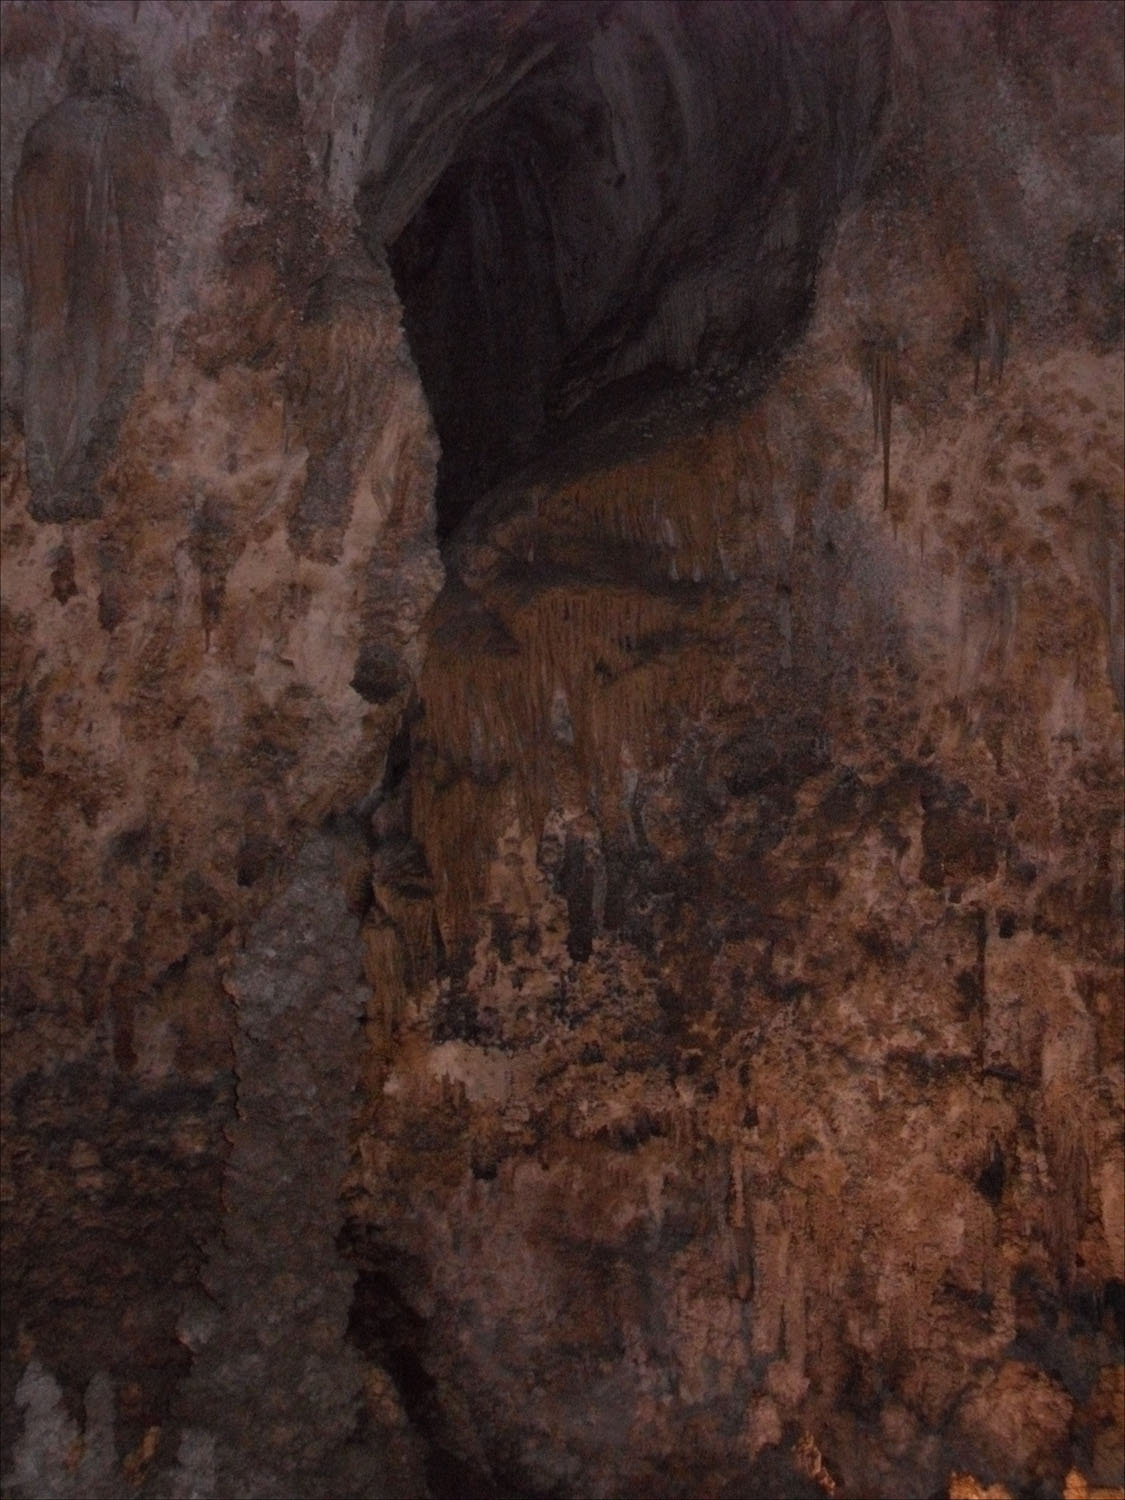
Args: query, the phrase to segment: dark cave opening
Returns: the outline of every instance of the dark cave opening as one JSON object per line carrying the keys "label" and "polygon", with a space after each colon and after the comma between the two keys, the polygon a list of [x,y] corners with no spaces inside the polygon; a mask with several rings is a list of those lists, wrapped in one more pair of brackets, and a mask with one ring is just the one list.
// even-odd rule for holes
{"label": "dark cave opening", "polygon": [[[695,421],[717,403],[748,391],[801,328],[812,303],[821,248],[844,197],[869,168],[887,91],[889,31],[883,8],[767,5],[736,0],[721,4],[580,4],[549,8],[550,44],[545,57],[462,131],[444,171],[387,248],[414,353],[441,443],[437,498],[439,536],[447,537],[482,495],[532,461],[607,428],[644,435],[685,409]],[[378,189],[370,182],[358,198],[368,237],[378,235]]]}
{"label": "dark cave opening", "polygon": [[417,1268],[396,1265],[377,1268],[361,1257],[348,1329],[349,1339],[365,1358],[371,1359],[389,1373],[405,1413],[419,1437],[428,1489],[437,1500],[505,1500],[507,1496],[529,1492],[507,1476],[483,1472],[457,1454],[456,1434],[451,1433],[438,1384],[427,1368],[426,1322],[411,1304],[406,1288],[416,1284]]}

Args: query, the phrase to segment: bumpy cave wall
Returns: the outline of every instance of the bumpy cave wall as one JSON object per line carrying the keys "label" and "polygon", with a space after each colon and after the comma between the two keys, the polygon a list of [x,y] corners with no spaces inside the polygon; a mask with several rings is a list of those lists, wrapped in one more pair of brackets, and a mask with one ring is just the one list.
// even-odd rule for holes
{"label": "bumpy cave wall", "polygon": [[[187,1472],[210,1463],[220,1493],[235,1493],[208,1401],[183,1379],[201,1354],[198,1309],[248,1304],[220,1340],[238,1371],[223,1422],[253,1388],[266,1389],[280,1329],[295,1352],[292,1388],[279,1378],[267,1431],[280,1446],[285,1414],[329,1437],[339,1399],[319,1365],[335,1336],[341,1391],[346,1389],[347,1274],[333,1248],[332,1200],[348,1150],[346,1119],[359,1013],[353,834],[336,818],[378,785],[419,656],[418,625],[442,580],[433,526],[434,437],[388,275],[357,239],[353,203],[379,80],[382,8],[5,5],[3,10],[4,696],[5,1483],[16,1493],[93,1493],[68,1445],[91,1379],[110,1385],[117,1480],[170,1486],[185,1432]],[[272,945],[263,936],[311,883],[300,872],[313,834],[336,846],[314,940],[295,916]],[[326,1263],[344,1276],[338,1329],[315,1301]],[[293,1131],[302,1113],[335,1120],[331,1153]],[[247,1409],[231,1441],[250,1470],[262,1423]],[[269,1001],[279,967],[301,973],[291,1002]],[[276,1112],[293,1159],[256,1132]],[[260,1494],[288,1488],[265,1459]],[[55,1406],[65,1403],[55,1429],[34,1416]],[[319,1465],[317,1447],[290,1463]]]}
{"label": "bumpy cave wall", "polygon": [[1118,4],[162,4],[7,4],[2,7],[3,625],[3,1488],[6,1496],[758,1496],[1120,1493],[1123,1471],[1123,536],[1122,7]]}

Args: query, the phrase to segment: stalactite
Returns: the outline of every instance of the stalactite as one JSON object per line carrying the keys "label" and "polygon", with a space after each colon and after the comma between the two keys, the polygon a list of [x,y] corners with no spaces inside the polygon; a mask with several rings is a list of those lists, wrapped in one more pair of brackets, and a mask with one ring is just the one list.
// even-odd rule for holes
{"label": "stalactite", "polygon": [[398,934],[391,922],[382,917],[373,917],[364,925],[363,936],[365,977],[372,990],[380,1036],[384,1048],[389,1045],[394,1029],[404,1011],[406,995],[406,978],[403,953]]}
{"label": "stalactite", "polygon": [[805,1431],[800,1436],[794,1448],[795,1465],[830,1498],[836,1496],[840,1486],[825,1464],[821,1451],[810,1433]]}
{"label": "stalactite", "polygon": [[438,784],[431,773],[420,776],[413,795],[414,832],[427,851],[435,875],[434,908],[442,938],[448,948],[471,934],[473,910],[484,894],[485,875],[504,803],[503,786],[476,783],[463,772],[447,783]]}
{"label": "stalactite", "polygon": [[987,360],[989,380],[995,382],[1002,377],[1009,346],[1011,320],[1014,309],[1014,297],[1008,282],[994,281],[985,286],[979,294],[977,307],[970,324],[970,338],[974,360],[974,393],[979,391],[981,365],[983,360]]}
{"label": "stalactite", "polygon": [[1090,1193],[1088,1164],[1083,1143],[1082,1122],[1060,1108],[1045,1134],[1046,1153],[1055,1190],[1050,1200],[1046,1226],[1048,1243],[1061,1283],[1068,1289],[1073,1280],[1076,1254],[1085,1221]]}
{"label": "stalactite", "polygon": [[719,581],[726,576],[737,533],[739,482],[746,475],[749,421],[737,423],[718,425],[704,438],[694,437],[650,457],[599,473],[592,483],[589,478],[559,487],[542,511],[551,541],[564,547],[575,539],[618,542],[629,548],[667,557],[666,571],[680,578]]}
{"label": "stalactite", "polygon": [[893,399],[897,368],[897,356],[893,347],[885,342],[868,346],[863,355],[863,376],[871,392],[875,444],[882,444],[883,467],[883,504],[885,510],[889,504],[890,448]]}
{"label": "stalactite", "polygon": [[[667,599],[630,590],[586,587],[580,590],[553,586],[525,600],[497,599],[519,652],[500,656],[432,651],[423,675],[422,694],[426,707],[425,735],[433,763],[415,791],[414,830],[427,849],[437,882],[435,902],[445,940],[468,935],[473,905],[483,896],[483,875],[497,831],[494,817],[505,794],[525,827],[541,827],[552,799],[555,755],[572,755],[591,801],[611,825],[627,815],[620,797],[620,763],[626,747],[637,765],[649,766],[669,748],[665,723],[674,707],[694,716],[705,699],[705,673],[684,668],[683,651],[692,651],[678,607]],[[560,692],[569,706],[571,744],[562,746],[553,731],[556,697]],[[650,641],[681,642],[681,651],[667,660],[649,659]]]}
{"label": "stalactite", "polygon": [[224,508],[211,495],[206,494],[199,499],[193,512],[188,544],[190,553],[199,573],[200,585],[201,622],[205,653],[210,651],[212,633],[221,618],[230,553],[230,520]]}
{"label": "stalactite", "polygon": [[[537,502],[537,574],[499,578],[487,589],[487,602],[450,595],[447,618],[435,628],[420,687],[426,715],[419,735],[429,749],[429,769],[415,787],[413,822],[435,876],[434,906],[443,940],[448,944],[469,936],[502,817],[514,817],[524,829],[541,829],[568,761],[604,829],[628,822],[621,775],[623,760],[643,771],[671,753],[684,720],[695,720],[706,706],[713,663],[702,647],[715,606],[710,597],[573,576],[575,543],[604,554],[608,543],[668,557],[682,576],[728,583],[739,548],[738,514],[748,492],[748,441],[758,454],[744,421],[686,441],[654,457],[605,471],[561,487]],[[466,611],[493,622],[490,630],[466,630]],[[566,733],[560,734],[559,702],[566,702]]]}
{"label": "stalactite", "polygon": [[405,992],[416,992],[433,977],[436,961],[436,946],[434,930],[434,906],[431,892],[424,886],[411,885],[406,887],[378,884],[375,891],[377,903],[392,924],[397,935],[401,954],[401,977]]}

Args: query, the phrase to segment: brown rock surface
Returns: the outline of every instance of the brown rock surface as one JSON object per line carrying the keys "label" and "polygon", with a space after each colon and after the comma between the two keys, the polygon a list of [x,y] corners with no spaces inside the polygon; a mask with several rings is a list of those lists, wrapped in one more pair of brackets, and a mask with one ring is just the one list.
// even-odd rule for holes
{"label": "brown rock surface", "polygon": [[1123,695],[1122,7],[1116,4],[731,6],[467,4],[29,5],[3,4],[3,357],[4,1495],[582,1496],[1051,1494],[1123,1484]]}

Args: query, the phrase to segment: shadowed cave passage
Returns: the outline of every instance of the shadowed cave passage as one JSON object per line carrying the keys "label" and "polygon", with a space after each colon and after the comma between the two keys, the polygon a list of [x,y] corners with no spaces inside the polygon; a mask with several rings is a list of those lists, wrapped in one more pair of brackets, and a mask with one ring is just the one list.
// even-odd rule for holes
{"label": "shadowed cave passage", "polygon": [[[683,6],[656,3],[552,6],[538,21],[545,56],[465,128],[435,186],[388,248],[407,329],[442,444],[437,498],[440,535],[447,536],[483,491],[569,438],[601,432],[613,418],[626,435],[677,408],[691,411],[749,387],[800,329],[811,304],[821,249],[843,197],[865,172],[885,100],[889,32],[883,8],[726,3]],[[359,195],[369,235],[378,234],[371,189]]]}

